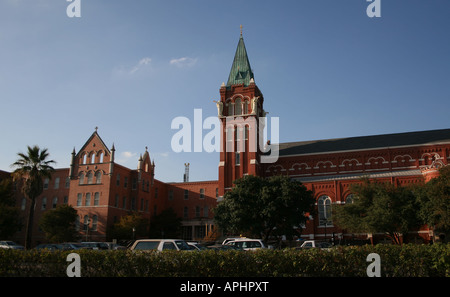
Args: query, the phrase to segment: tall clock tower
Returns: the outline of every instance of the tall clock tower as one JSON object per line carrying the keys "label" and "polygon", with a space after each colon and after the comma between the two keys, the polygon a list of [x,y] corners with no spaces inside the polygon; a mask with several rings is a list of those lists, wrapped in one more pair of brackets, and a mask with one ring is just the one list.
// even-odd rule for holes
{"label": "tall clock tower", "polygon": [[264,134],[258,132],[264,128],[259,122],[259,117],[264,117],[265,113],[263,107],[264,98],[261,92],[255,83],[253,72],[250,65],[242,33],[242,25],[241,28],[241,33],[233,62],[227,83],[222,83],[220,90],[220,101],[216,102],[218,110],[218,114],[221,124],[221,147],[219,169],[219,196],[222,197],[226,191],[232,188],[234,180],[238,179],[248,174],[255,175],[261,175],[260,163],[259,136]]}

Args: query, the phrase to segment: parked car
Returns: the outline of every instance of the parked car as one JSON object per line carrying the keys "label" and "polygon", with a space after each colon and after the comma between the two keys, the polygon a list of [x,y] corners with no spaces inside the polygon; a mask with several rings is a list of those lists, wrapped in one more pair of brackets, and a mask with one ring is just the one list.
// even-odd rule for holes
{"label": "parked car", "polygon": [[267,248],[264,243],[259,239],[241,238],[233,241],[229,241],[226,245],[229,245],[237,247],[244,250],[254,250]]}
{"label": "parked car", "polygon": [[128,249],[124,246],[120,245],[116,243],[108,242],[105,243],[108,245],[109,250],[125,250]]}
{"label": "parked car", "polygon": [[207,249],[214,250],[242,250],[242,249],[236,246],[232,245],[227,245],[218,244],[214,245],[211,245],[206,247]]}
{"label": "parked car", "polygon": [[12,241],[0,241],[0,248],[9,249],[14,249],[23,250],[25,249],[24,246],[18,244]]}
{"label": "parked car", "polygon": [[43,250],[45,249],[50,251],[63,250],[64,250],[64,246],[61,244],[40,244],[34,248],[38,250]]}
{"label": "parked car", "polygon": [[69,250],[86,249],[91,249],[79,243],[73,243],[67,242],[65,243],[61,243],[62,247],[63,245],[64,250]]}
{"label": "parked car", "polygon": [[137,241],[131,246],[130,250],[149,250],[164,251],[169,250],[188,251],[192,251],[188,244],[183,240],[179,239],[142,239]]}
{"label": "parked car", "polygon": [[104,242],[81,242],[81,246],[82,245],[89,248],[93,250],[108,250],[109,248],[108,244],[107,244]]}
{"label": "parked car", "polygon": [[318,248],[324,249],[328,249],[332,247],[330,243],[326,242],[322,242],[314,240],[307,240],[306,242],[305,240],[299,248],[301,249]]}
{"label": "parked car", "polygon": [[229,242],[242,239],[246,239],[246,237],[232,237],[228,238],[227,237],[224,241],[223,239],[222,245],[225,245]]}
{"label": "parked car", "polygon": [[202,251],[202,250],[206,250],[206,247],[196,242],[187,242],[188,246],[193,250]]}

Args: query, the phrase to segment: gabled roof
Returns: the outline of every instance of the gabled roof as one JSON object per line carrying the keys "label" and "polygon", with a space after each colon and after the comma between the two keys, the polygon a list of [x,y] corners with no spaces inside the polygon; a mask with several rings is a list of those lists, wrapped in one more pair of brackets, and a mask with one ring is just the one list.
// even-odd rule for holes
{"label": "gabled roof", "polygon": [[98,134],[96,129],[90,137],[85,143],[82,148],[78,151],[77,156],[81,153],[79,152],[83,152],[85,148],[94,138],[95,137],[99,139],[101,143],[104,148],[108,153],[109,154],[111,153],[109,149]]}
{"label": "gabled roof", "polygon": [[229,76],[228,81],[226,86],[229,87],[233,85],[242,84],[246,86],[250,85],[250,80],[254,77],[249,61],[242,34],[241,33],[234,59]]}
{"label": "gabled roof", "polygon": [[437,130],[401,133],[367,136],[330,139],[322,140],[281,143],[279,146],[279,155],[284,156],[308,154],[317,154],[331,152],[337,152],[374,149],[393,147],[411,146],[444,143],[450,143],[450,129],[443,129]]}

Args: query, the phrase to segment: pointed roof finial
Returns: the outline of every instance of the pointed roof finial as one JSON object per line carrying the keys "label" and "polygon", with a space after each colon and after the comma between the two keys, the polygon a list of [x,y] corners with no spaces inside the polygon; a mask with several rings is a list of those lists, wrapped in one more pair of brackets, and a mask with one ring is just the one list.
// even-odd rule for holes
{"label": "pointed roof finial", "polygon": [[242,36],[243,35],[242,31],[243,27],[241,23],[240,28],[240,35]]}
{"label": "pointed roof finial", "polygon": [[97,125],[95,128],[95,132],[97,132],[98,128]]}

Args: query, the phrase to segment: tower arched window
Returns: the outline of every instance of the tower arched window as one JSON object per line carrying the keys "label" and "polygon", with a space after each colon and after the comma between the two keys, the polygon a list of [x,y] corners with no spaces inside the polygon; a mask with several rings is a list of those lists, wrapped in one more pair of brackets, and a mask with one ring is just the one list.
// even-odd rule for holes
{"label": "tower arched window", "polygon": [[234,114],[234,104],[230,102],[227,103],[228,109],[228,116],[233,116]]}
{"label": "tower arched window", "polygon": [[241,115],[242,113],[242,105],[240,97],[239,99],[238,97],[235,101],[235,115]]}
{"label": "tower arched window", "polygon": [[318,207],[319,221],[319,225],[321,226],[332,225],[331,208],[331,199],[329,196],[323,195],[321,196],[320,196],[317,202]]}
{"label": "tower arched window", "polygon": [[243,114],[248,114],[248,107],[249,101],[245,100],[243,106]]}
{"label": "tower arched window", "polygon": [[232,126],[230,126],[228,127],[227,128],[226,134],[227,142],[229,142],[233,141],[234,132],[234,128]]}

